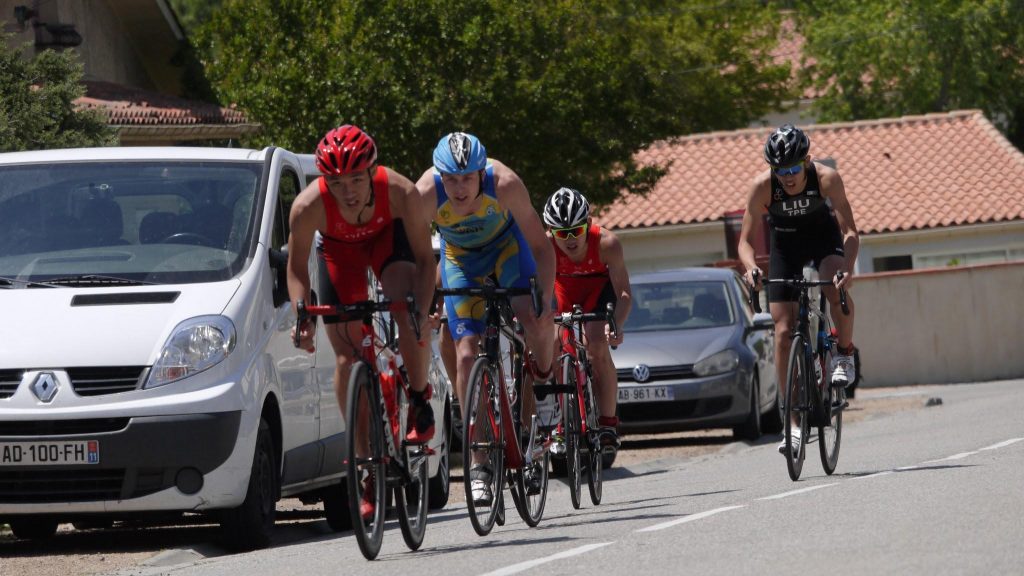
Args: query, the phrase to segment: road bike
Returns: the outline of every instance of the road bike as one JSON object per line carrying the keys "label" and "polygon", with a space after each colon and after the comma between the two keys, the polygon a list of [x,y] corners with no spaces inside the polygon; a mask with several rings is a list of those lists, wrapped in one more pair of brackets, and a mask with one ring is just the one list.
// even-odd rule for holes
{"label": "road bike", "polygon": [[599,411],[593,388],[593,373],[584,344],[586,322],[606,320],[613,334],[617,332],[614,316],[614,304],[608,303],[605,312],[583,313],[578,305],[573,305],[573,312],[564,312],[556,316],[554,321],[559,327],[561,354],[559,362],[558,382],[564,386],[562,401],[562,431],[565,448],[565,467],[570,486],[571,503],[576,510],[581,508],[582,475],[586,474],[591,501],[595,506],[601,503],[603,488],[602,459],[603,451],[599,422]]}
{"label": "road bike", "polygon": [[[407,441],[410,387],[399,351],[394,326],[385,324],[378,335],[374,322],[380,312],[396,313],[407,312],[419,338],[415,300],[410,296],[403,302],[393,302],[383,298],[344,305],[306,305],[301,299],[297,303],[298,328],[312,316],[325,315],[340,317],[343,321],[361,320],[360,359],[351,365],[345,414],[348,429],[346,467],[348,500],[355,536],[362,554],[369,560],[376,558],[381,547],[386,516],[388,488],[392,489],[403,539],[411,550],[417,550],[423,542],[427,520],[428,496],[428,457],[432,452],[425,444]],[[360,503],[365,481],[372,489],[373,513],[364,519],[360,512]],[[298,347],[298,329],[294,344]]]}
{"label": "road bike", "polygon": [[[551,439],[538,433],[536,416],[531,413],[528,424],[524,422],[523,391],[529,371],[526,366],[528,354],[521,326],[514,317],[509,299],[514,296],[531,295],[535,312],[543,309],[535,282],[532,278],[530,288],[503,288],[488,284],[478,287],[438,289],[437,296],[468,296],[482,299],[486,329],[480,341],[480,351],[469,374],[465,402],[462,407],[464,481],[469,516],[474,529],[481,536],[488,535],[495,523],[504,524],[503,484],[507,482],[514,504],[527,526],[535,527],[542,517],[547,495],[549,454]],[[472,492],[473,479],[485,481],[491,495],[489,500],[475,501]]]}
{"label": "road bike", "polygon": [[[842,433],[843,410],[848,407],[844,386],[831,386],[831,358],[838,345],[836,333],[826,307],[827,299],[819,293],[817,306],[812,305],[811,289],[834,285],[831,280],[783,279],[764,279],[762,285],[788,286],[798,290],[798,304],[797,325],[792,334],[792,344],[787,366],[786,391],[784,396],[785,440],[784,452],[790,477],[795,482],[800,476],[810,435],[810,427],[816,427],[820,455],[823,468],[827,475],[833,474],[837,464]],[[844,314],[849,314],[845,289],[839,289],[840,306]],[[757,291],[751,290],[751,303],[756,313],[762,312]],[[799,450],[793,450],[793,432],[794,420],[799,430],[800,437]]]}

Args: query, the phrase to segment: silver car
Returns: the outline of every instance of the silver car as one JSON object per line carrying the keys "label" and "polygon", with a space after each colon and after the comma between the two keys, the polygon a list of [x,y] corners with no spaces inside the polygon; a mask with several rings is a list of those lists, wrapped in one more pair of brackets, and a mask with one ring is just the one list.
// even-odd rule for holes
{"label": "silver car", "polygon": [[730,427],[737,438],[756,439],[764,432],[777,433],[783,428],[774,362],[773,322],[769,314],[754,315],[748,301],[749,290],[739,273],[727,268],[689,268],[671,271],[632,275],[633,309],[624,328],[625,342],[612,353],[619,380],[618,402],[621,431],[657,432]]}

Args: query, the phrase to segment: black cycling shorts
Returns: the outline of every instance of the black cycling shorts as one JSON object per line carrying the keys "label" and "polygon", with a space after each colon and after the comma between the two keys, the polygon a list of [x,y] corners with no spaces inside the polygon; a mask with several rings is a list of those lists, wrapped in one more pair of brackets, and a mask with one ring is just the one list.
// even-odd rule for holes
{"label": "black cycling shorts", "polygon": [[[831,255],[844,256],[842,237],[836,220],[830,218],[826,225],[809,230],[798,230],[791,232],[782,232],[772,229],[770,239],[769,279],[803,279],[803,267],[809,263],[817,270],[825,258]],[[766,288],[769,302],[786,302],[798,300],[799,290],[789,286],[770,286]]]}

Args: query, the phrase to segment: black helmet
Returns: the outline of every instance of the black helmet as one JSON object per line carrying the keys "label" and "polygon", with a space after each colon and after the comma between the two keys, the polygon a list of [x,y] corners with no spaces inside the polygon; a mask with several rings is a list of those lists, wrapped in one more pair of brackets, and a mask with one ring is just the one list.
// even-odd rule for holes
{"label": "black helmet", "polygon": [[573,188],[562,187],[549,197],[543,211],[543,218],[546,224],[554,228],[570,228],[587,223],[590,213],[589,201],[579,192]]}
{"label": "black helmet", "polygon": [[790,124],[785,124],[780,127],[769,136],[764,147],[764,159],[772,166],[790,166],[804,159],[809,151],[810,141],[803,131]]}

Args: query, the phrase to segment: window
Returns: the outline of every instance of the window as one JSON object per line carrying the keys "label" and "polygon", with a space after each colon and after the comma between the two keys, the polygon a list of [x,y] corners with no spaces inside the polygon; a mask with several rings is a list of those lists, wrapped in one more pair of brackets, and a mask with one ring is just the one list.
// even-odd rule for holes
{"label": "window", "polygon": [[913,258],[909,255],[902,255],[898,256],[894,256],[878,258],[873,258],[873,268],[875,272],[883,272],[901,270],[909,270],[913,268]]}
{"label": "window", "polygon": [[284,168],[280,177],[278,189],[278,198],[272,235],[272,248],[280,249],[288,243],[288,220],[292,203],[300,190],[298,177],[294,171],[288,168]]}

